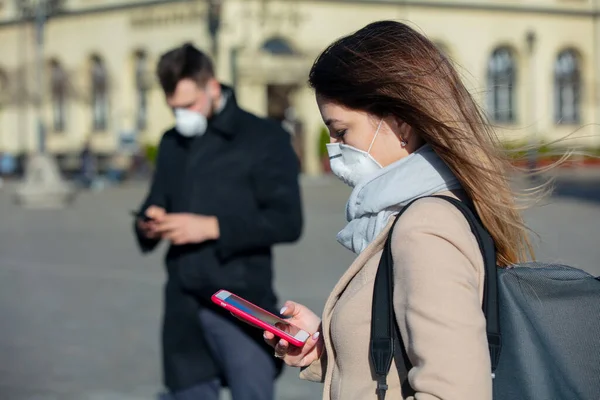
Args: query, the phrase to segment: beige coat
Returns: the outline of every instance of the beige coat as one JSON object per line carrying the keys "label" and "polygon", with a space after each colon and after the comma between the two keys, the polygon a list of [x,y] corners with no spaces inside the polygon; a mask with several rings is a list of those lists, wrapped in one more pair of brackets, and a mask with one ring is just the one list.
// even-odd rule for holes
{"label": "beige coat", "polygon": [[[418,201],[407,210],[396,225],[393,234],[394,283],[393,304],[400,331],[413,367],[409,372],[409,381],[416,394],[413,400],[488,400],[492,398],[492,383],[490,362],[485,331],[485,319],[481,309],[484,277],[483,261],[475,238],[462,214],[451,204],[440,199],[427,198]],[[376,383],[372,377],[368,353],[374,280],[384,244],[390,230],[391,220],[386,228],[358,257],[335,286],[325,306],[322,323],[325,350],[321,359],[302,371],[300,378],[324,382],[324,400],[376,400]],[[389,388],[386,399],[401,399],[400,382],[396,368],[393,364],[388,379]]]}

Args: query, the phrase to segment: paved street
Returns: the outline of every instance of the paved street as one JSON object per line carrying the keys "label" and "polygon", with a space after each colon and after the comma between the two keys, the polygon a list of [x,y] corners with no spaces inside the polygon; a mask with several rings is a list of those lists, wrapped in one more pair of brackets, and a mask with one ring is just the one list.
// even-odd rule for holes
{"label": "paved street", "polygon": [[[56,211],[26,211],[12,204],[9,185],[0,191],[0,400],[115,400],[152,399],[160,387],[159,352],[159,323],[161,311],[162,259],[164,249],[149,257],[140,257],[131,234],[129,210],[137,206],[145,190],[144,184],[132,184],[127,187],[80,195],[71,209]],[[335,233],[344,225],[343,210],[349,189],[329,178],[304,179],[304,198],[306,209],[306,229],[302,240],[298,245],[278,247],[276,254],[278,290],[282,299],[289,298],[302,302],[320,311],[329,291],[354,257],[334,241]],[[541,236],[539,258],[543,260],[562,261],[600,275],[600,173],[576,175],[564,174],[558,178],[556,195],[526,214],[531,227]],[[278,400],[316,399],[320,397],[321,385],[299,381],[295,370],[288,369],[278,385]]]}

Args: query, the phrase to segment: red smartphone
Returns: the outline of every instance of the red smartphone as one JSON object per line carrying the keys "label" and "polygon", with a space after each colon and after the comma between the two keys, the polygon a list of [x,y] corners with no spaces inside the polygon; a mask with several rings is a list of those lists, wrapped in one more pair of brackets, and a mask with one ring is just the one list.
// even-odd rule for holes
{"label": "red smartphone", "polygon": [[241,319],[257,326],[264,330],[268,331],[297,347],[302,347],[311,334],[272,314],[253,304],[225,290],[220,290],[211,297],[212,301],[216,304],[226,309]]}

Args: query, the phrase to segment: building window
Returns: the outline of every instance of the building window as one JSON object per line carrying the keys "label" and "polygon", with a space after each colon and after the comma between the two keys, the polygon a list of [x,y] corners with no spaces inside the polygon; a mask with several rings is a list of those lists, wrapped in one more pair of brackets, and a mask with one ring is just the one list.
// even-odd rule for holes
{"label": "building window", "polygon": [[52,103],[53,125],[53,130],[56,132],[64,132],[66,125],[66,112],[67,90],[67,79],[65,69],[56,61],[52,61],[50,65],[50,73],[51,95]]}
{"label": "building window", "polygon": [[286,39],[279,37],[274,37],[265,41],[262,46],[262,50],[273,55],[285,55],[290,56],[296,54],[296,52],[293,47]]}
{"label": "building window", "polygon": [[107,129],[108,125],[108,81],[106,69],[104,63],[99,57],[96,56],[92,58],[91,80],[92,96],[91,102],[92,106],[93,128],[94,131],[103,131]]}
{"label": "building window", "polygon": [[581,77],[578,57],[573,50],[565,50],[559,54],[556,60],[554,69],[555,77],[555,122],[558,124],[578,124],[580,121]]}
{"label": "building window", "polygon": [[516,69],[513,55],[510,49],[503,47],[495,50],[491,56],[488,65],[488,110],[491,120],[498,123],[511,123],[516,121],[515,108],[515,82]]}
{"label": "building window", "polygon": [[138,130],[144,130],[147,126],[148,102],[148,89],[147,85],[148,67],[147,55],[143,52],[137,52],[135,58],[135,74],[136,94],[137,108],[136,125]]}
{"label": "building window", "polygon": [[1,68],[0,71],[0,112],[2,111],[1,108],[6,105],[9,99],[9,80],[7,75]]}

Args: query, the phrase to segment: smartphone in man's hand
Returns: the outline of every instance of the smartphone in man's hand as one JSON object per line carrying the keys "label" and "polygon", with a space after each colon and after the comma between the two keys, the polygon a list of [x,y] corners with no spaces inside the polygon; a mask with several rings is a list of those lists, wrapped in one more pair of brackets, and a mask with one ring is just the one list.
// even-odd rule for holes
{"label": "smartphone in man's hand", "polygon": [[144,213],[138,211],[132,210],[131,211],[131,215],[143,221],[144,222],[149,222],[153,220],[154,219],[148,216]]}

